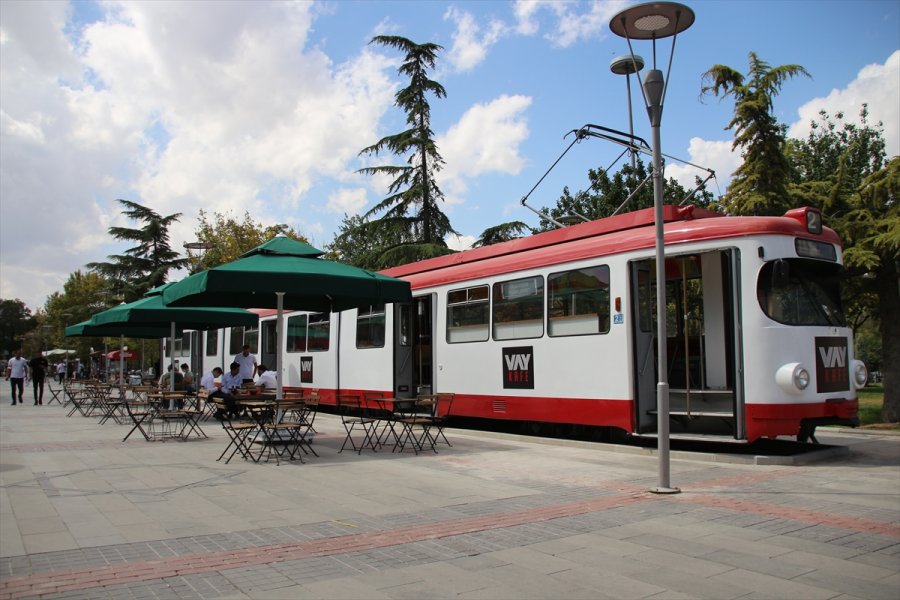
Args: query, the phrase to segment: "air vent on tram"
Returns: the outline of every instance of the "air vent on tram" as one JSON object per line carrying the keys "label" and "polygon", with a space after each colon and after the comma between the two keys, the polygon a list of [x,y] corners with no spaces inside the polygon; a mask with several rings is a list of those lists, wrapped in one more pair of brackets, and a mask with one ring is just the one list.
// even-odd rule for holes
{"label": "air vent on tram", "polygon": [[494,399],[492,402],[492,411],[495,413],[506,413],[506,401],[502,399]]}

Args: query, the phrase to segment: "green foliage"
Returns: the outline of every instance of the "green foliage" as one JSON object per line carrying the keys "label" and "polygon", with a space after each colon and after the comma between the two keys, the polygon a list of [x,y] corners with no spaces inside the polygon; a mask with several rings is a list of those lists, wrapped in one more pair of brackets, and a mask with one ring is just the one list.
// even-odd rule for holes
{"label": "green foliage", "polygon": [[192,272],[197,272],[233,261],[248,251],[278,235],[283,235],[299,241],[308,242],[305,238],[285,224],[266,226],[252,219],[249,212],[245,212],[243,219],[240,221],[230,214],[223,214],[216,212],[210,215],[200,208],[196,233],[198,241],[209,246],[206,250],[188,250],[188,260]]}
{"label": "green foliage", "polygon": [[36,328],[37,322],[23,301],[16,299],[0,299],[0,357],[7,358],[17,350],[22,348],[24,335]]}
{"label": "green foliage", "polygon": [[179,253],[172,249],[169,242],[169,227],[180,219],[181,213],[177,213],[163,217],[151,209],[127,200],[119,199],[116,201],[124,207],[123,214],[130,219],[143,222],[142,228],[109,227],[108,231],[114,238],[136,243],[133,247],[126,250],[124,254],[108,256],[109,262],[94,262],[87,264],[88,268],[106,277],[112,282],[114,294],[124,301],[129,302],[141,297],[145,292],[166,282],[169,270],[181,268],[187,264],[186,259],[179,257]]}
{"label": "green foliage", "polygon": [[367,213],[366,217],[383,214],[378,222],[394,231],[398,228],[403,228],[402,243],[406,248],[390,247],[373,262],[396,264],[397,260],[406,262],[449,251],[444,240],[447,234],[455,233],[448,218],[439,207],[444,195],[435,183],[434,174],[442,168],[443,162],[433,138],[434,134],[430,126],[430,106],[427,98],[430,93],[439,99],[447,96],[442,85],[428,77],[428,71],[434,69],[438,52],[444,48],[433,43],[417,44],[402,36],[375,36],[370,42],[394,48],[406,54],[398,72],[409,79],[409,84],[395,94],[396,106],[405,112],[408,129],[386,137],[360,151],[360,156],[370,155],[375,156],[386,151],[398,156],[406,156],[406,165],[385,165],[362,168],[358,172],[370,175],[384,174],[394,178],[389,187],[389,195]]}
{"label": "green foliage", "polygon": [[491,227],[483,231],[473,245],[473,248],[483,247],[519,238],[535,233],[533,229],[525,223],[521,221],[513,221]]}
{"label": "green foliage", "polygon": [[733,148],[741,148],[744,161],[735,172],[727,193],[721,199],[722,205],[729,214],[779,215],[791,208],[787,185],[792,179],[790,165],[784,151],[786,134],[784,126],[778,123],[773,110],[773,99],[787,80],[797,76],[810,74],[801,66],[792,64],[772,67],[751,51],[747,77],[726,65],[715,65],[703,75],[702,93],[723,97],[732,96],[735,102],[734,116],[725,129],[733,129],[735,133]]}

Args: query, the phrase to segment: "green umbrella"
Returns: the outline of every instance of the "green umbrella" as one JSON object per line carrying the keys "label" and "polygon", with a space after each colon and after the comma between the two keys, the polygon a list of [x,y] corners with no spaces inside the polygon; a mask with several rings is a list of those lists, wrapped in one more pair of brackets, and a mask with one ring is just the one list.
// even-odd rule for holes
{"label": "green umbrella", "polygon": [[283,309],[317,312],[334,312],[376,304],[411,301],[410,286],[408,282],[337,262],[322,259],[323,252],[307,244],[282,236],[278,236],[262,244],[233,261],[190,276],[166,288],[161,295],[169,306],[219,306],[253,308],[275,308],[279,311],[276,323],[276,366],[279,398],[282,390],[281,356],[283,344]]}
{"label": "green umbrella", "polygon": [[[143,297],[135,301],[117,306],[93,315],[89,322],[91,326],[106,327],[117,324],[135,327],[169,327],[173,349],[176,329],[204,330],[228,326],[255,326],[258,322],[258,314],[237,308],[205,307],[179,307],[167,306],[163,301],[162,292],[173,284],[167,284],[153,289]],[[174,372],[176,361],[173,351],[172,358],[172,368]],[[174,375],[169,379],[174,390]]]}
{"label": "green umbrella", "polygon": [[170,332],[169,326],[133,325],[127,323],[113,323],[106,325],[93,325],[89,320],[65,327],[65,337],[102,337],[122,335],[128,337],[142,339],[155,339],[166,337]]}

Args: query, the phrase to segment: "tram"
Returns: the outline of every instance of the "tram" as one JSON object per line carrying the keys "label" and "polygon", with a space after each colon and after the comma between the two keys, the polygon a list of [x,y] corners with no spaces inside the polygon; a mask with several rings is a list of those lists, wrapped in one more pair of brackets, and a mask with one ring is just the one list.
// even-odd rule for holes
{"label": "tram", "polygon": [[[284,387],[318,388],[323,403],[334,402],[338,393],[378,392],[399,398],[426,393],[454,393],[451,417],[512,421],[557,428],[598,427],[640,436],[657,432],[656,390],[657,378],[655,235],[653,208],[565,227],[516,240],[386,269],[383,273],[411,282],[413,302],[326,314],[286,313],[282,371]],[[664,210],[667,375],[670,388],[670,430],[673,438],[729,439],[744,442],[789,435],[807,441],[820,424],[858,425],[857,390],[867,383],[867,367],[854,358],[852,332],[844,320],[839,291],[843,252],[836,232],[823,226],[821,213],[814,208],[797,208],[780,217],[726,216],[692,206],[665,205]],[[275,364],[275,320],[270,313],[261,313],[259,331],[225,331],[210,361],[229,360],[224,337],[231,334],[230,350],[251,342],[267,367]]]}

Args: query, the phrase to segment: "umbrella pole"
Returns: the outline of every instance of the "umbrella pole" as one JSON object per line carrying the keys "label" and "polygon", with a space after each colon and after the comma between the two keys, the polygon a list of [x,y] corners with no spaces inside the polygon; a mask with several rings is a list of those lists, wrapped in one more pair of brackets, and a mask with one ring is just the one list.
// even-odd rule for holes
{"label": "umbrella pole", "polygon": [[120,335],[120,348],[119,352],[120,356],[119,361],[119,386],[123,385],[124,360],[124,335]]}
{"label": "umbrella pole", "polygon": [[176,371],[175,344],[175,339],[176,325],[173,320],[170,325],[170,334],[171,338],[170,342],[171,364],[170,381],[169,379],[170,391],[175,391],[175,375]]}
{"label": "umbrella pole", "polygon": [[276,292],[277,302],[276,337],[276,375],[276,399],[283,399],[283,391],[282,354],[284,332],[283,327],[283,302],[284,292]]}

